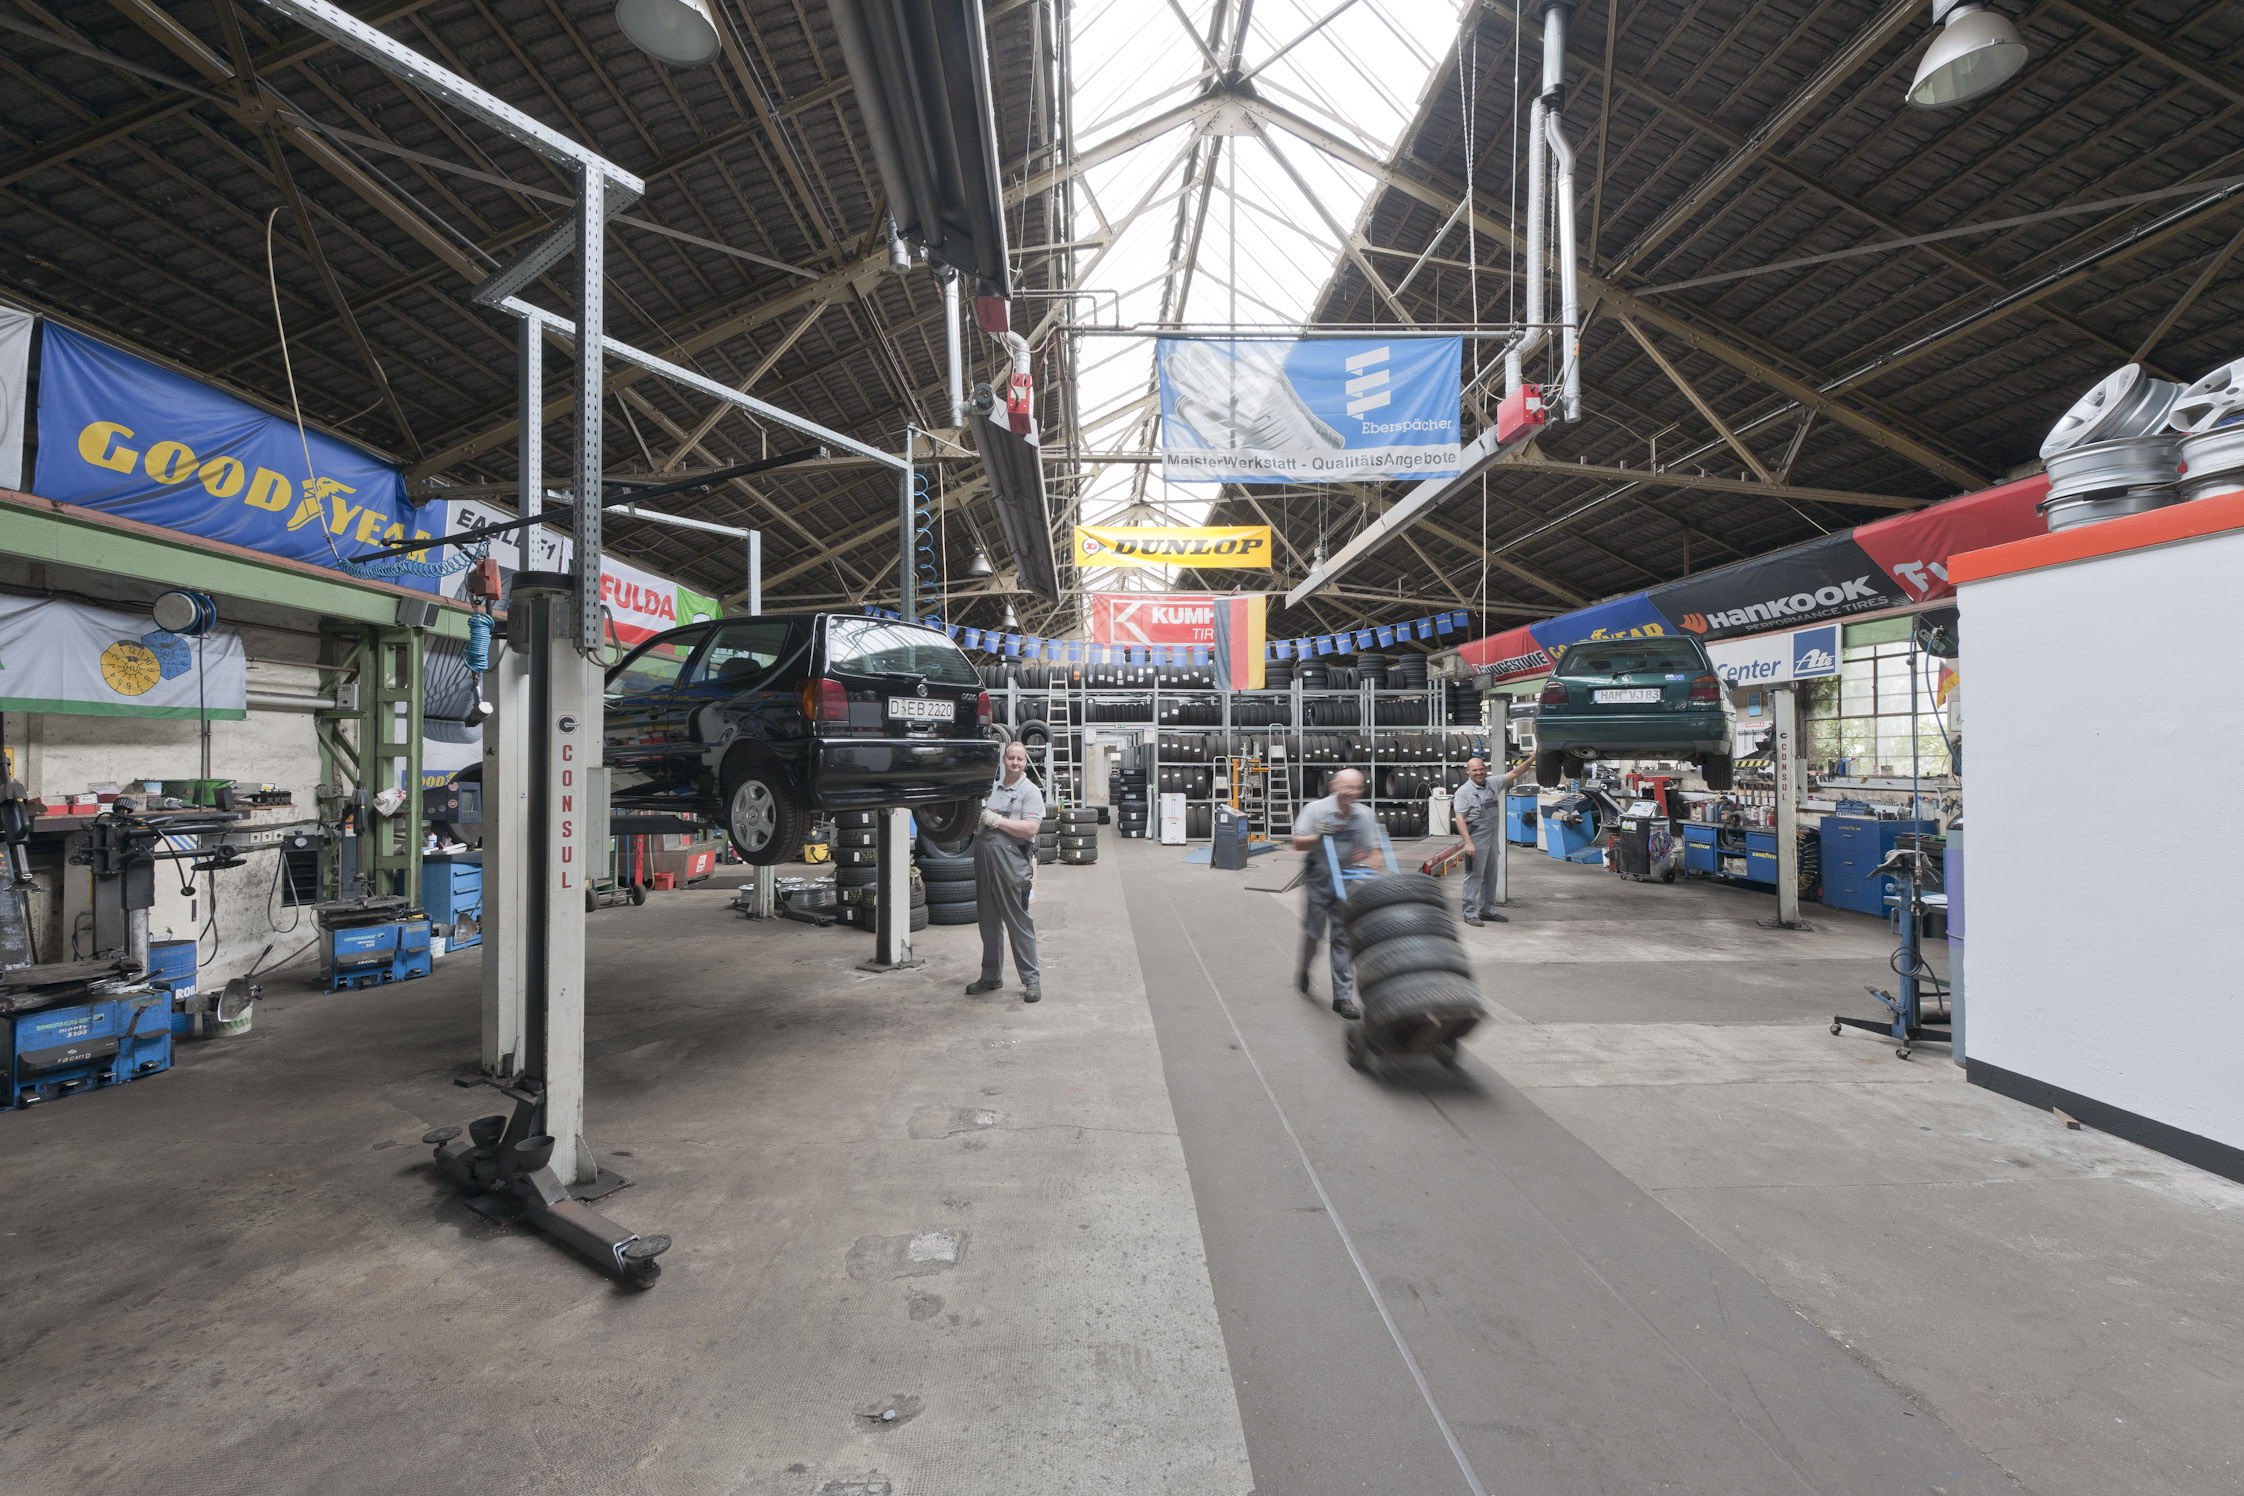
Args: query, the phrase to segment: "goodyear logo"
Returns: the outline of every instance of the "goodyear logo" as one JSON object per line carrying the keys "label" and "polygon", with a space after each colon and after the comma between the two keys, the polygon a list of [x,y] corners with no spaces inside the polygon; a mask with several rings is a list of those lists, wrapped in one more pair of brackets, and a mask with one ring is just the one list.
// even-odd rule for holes
{"label": "goodyear logo", "polygon": [[[325,475],[296,481],[268,467],[250,465],[230,454],[202,456],[182,440],[164,439],[138,446],[139,432],[113,420],[95,420],[78,431],[77,454],[89,465],[122,474],[141,472],[160,485],[181,486],[197,481],[213,499],[230,500],[277,514],[287,511],[286,530],[294,531],[316,524],[335,537],[349,537],[368,546],[408,539],[402,524],[392,521],[384,508],[351,502],[358,489]],[[429,539],[427,530],[415,530],[410,539]]]}

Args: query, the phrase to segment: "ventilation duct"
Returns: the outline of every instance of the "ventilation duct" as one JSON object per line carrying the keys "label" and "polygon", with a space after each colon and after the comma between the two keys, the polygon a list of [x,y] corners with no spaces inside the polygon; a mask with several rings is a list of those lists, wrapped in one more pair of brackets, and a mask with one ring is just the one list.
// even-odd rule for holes
{"label": "ventilation duct", "polygon": [[1012,292],[982,0],[831,0],[830,9],[897,231],[906,241],[923,246],[930,260],[975,278],[983,295],[1010,298]]}

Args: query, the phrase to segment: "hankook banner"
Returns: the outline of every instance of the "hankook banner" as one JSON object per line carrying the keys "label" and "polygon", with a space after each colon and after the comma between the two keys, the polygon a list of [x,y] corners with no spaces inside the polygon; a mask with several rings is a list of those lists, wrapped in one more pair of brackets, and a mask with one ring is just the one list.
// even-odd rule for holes
{"label": "hankook banner", "polygon": [[1271,566],[1272,532],[1269,526],[1207,527],[1078,526],[1074,529],[1076,560],[1079,567],[1186,567],[1202,569],[1224,568],[1266,570]]}
{"label": "hankook banner", "polygon": [[1163,477],[1168,482],[1318,482],[1451,477],[1459,468],[1461,339],[1399,336],[1383,339],[1228,339],[1168,338],[1157,340]]}

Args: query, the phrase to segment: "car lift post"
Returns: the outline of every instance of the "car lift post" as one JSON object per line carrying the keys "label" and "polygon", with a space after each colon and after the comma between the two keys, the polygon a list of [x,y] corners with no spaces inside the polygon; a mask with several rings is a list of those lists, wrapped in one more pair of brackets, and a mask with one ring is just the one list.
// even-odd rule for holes
{"label": "car lift post", "polygon": [[[1494,698],[1483,696],[1483,726],[1488,736],[1485,762],[1490,762],[1498,785],[1496,819],[1496,846],[1493,852],[1493,877],[1490,887],[1490,896],[1483,898],[1481,916],[1485,921],[1508,922],[1507,916],[1491,911],[1511,907],[1508,891],[1509,821],[1510,787],[1503,782],[1506,770],[1503,733],[1496,724]],[[1506,714],[1509,701],[1506,696]]]}
{"label": "car lift post", "polygon": [[1776,784],[1776,876],[1778,912],[1774,920],[1758,921],[1763,927],[1802,931],[1814,928],[1800,917],[1798,813],[1803,765],[1798,740],[1797,686],[1786,682],[1771,688],[1774,714],[1773,764]]}
{"label": "car lift post", "polygon": [[878,811],[876,827],[876,952],[873,959],[860,964],[859,969],[870,971],[895,971],[924,964],[913,957],[911,937],[911,811],[898,807]]}

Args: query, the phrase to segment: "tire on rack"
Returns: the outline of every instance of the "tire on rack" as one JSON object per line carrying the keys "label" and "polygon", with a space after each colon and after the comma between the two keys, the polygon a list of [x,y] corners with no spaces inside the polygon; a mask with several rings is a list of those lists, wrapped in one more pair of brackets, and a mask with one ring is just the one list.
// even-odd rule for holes
{"label": "tire on rack", "polygon": [[1016,740],[1031,750],[1048,747],[1051,739],[1051,729],[1042,719],[1031,719],[1022,723],[1016,734]]}
{"label": "tire on rack", "polygon": [[846,829],[853,828],[870,828],[876,825],[876,812],[868,810],[846,810],[837,813],[833,818],[837,827]]}
{"label": "tire on rack", "polygon": [[844,848],[871,848],[877,845],[877,828],[865,828],[852,827],[837,830],[833,845]]}
{"label": "tire on rack", "polygon": [[1361,950],[1351,949],[1356,972],[1365,984],[1375,986],[1389,979],[1415,973],[1447,971],[1468,979],[1472,976],[1472,964],[1462,945],[1452,936],[1411,935],[1385,940]]}
{"label": "tire on rack", "polygon": [[871,886],[877,882],[878,870],[873,867],[845,867],[837,870],[835,884],[836,889],[859,888]]}
{"label": "tire on rack", "polygon": [[1447,907],[1415,902],[1389,905],[1366,911],[1344,925],[1351,948],[1368,948],[1389,940],[1417,936],[1454,938],[1455,932]]}
{"label": "tire on rack", "polygon": [[781,771],[768,767],[749,767],[734,772],[723,787],[726,829],[736,852],[749,865],[768,866],[800,860],[811,819]]}
{"label": "tire on rack", "polygon": [[1056,855],[1059,862],[1071,865],[1092,865],[1097,861],[1097,846],[1093,845],[1081,848],[1061,848]]}
{"label": "tire on rack", "polygon": [[927,885],[926,903],[931,907],[944,906],[969,905],[977,902],[976,887],[973,883],[951,883],[937,882]]}
{"label": "tire on rack", "polygon": [[1096,849],[1098,838],[1094,835],[1063,833],[1058,839],[1058,851],[1077,851],[1087,848]]}
{"label": "tire on rack", "polygon": [[929,923],[937,925],[972,925],[978,923],[979,916],[978,906],[972,902],[961,904],[940,904],[931,902],[928,909]]}

